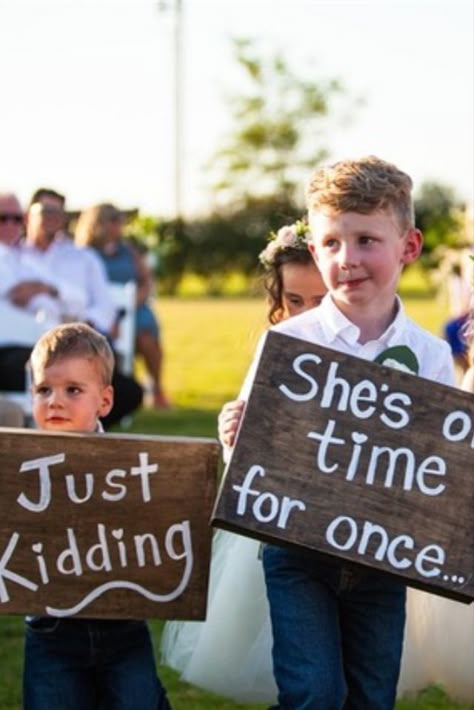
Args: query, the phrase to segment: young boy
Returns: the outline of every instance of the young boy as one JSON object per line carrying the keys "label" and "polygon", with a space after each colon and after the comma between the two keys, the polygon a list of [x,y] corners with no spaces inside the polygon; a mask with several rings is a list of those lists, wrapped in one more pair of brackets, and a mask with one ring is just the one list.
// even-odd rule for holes
{"label": "young boy", "polygon": [[[402,268],[419,257],[423,235],[415,228],[411,196],[412,180],[393,165],[375,157],[347,160],[316,171],[306,192],[311,234],[309,247],[329,291],[320,306],[275,326],[274,330],[372,361],[391,346],[405,345],[417,356],[420,376],[446,384],[454,384],[454,370],[449,346],[408,319],[396,294]],[[308,551],[265,545],[262,554],[274,636],[273,661],[280,708],[295,710],[325,709],[392,710],[395,702],[405,619],[405,587],[402,583],[371,571],[359,570],[341,561],[324,562]],[[225,406],[219,418],[220,437],[224,446],[232,446],[251,381],[248,376],[238,400]],[[256,358],[249,373],[254,372]]]}
{"label": "young boy", "polygon": [[[33,617],[27,619],[23,686],[25,710],[94,710],[99,708],[119,710],[170,710],[166,694],[156,674],[154,657],[149,631],[144,621],[121,620],[59,619],[52,617]],[[114,359],[106,338],[84,323],[69,323],[49,330],[36,344],[30,357],[32,380],[33,416],[39,429],[60,432],[103,432],[99,418],[107,415],[113,405],[113,390],[111,384]]]}

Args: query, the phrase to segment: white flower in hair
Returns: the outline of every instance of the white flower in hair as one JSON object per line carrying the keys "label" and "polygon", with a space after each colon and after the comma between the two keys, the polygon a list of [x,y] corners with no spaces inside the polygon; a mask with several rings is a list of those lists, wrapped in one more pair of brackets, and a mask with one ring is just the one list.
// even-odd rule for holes
{"label": "white flower in hair", "polygon": [[269,241],[266,247],[259,255],[259,260],[266,269],[273,265],[277,254],[288,249],[297,249],[306,250],[308,247],[308,237],[310,233],[310,228],[306,221],[299,220],[291,225],[286,225],[282,227],[276,232],[271,232],[269,236]]}

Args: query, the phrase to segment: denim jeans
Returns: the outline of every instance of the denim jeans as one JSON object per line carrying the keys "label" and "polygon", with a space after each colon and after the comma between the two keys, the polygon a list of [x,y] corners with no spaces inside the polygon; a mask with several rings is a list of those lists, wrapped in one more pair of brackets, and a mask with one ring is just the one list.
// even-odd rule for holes
{"label": "denim jeans", "polygon": [[23,710],[170,710],[165,690],[157,677],[152,645],[147,625],[144,621],[68,619],[61,620],[50,617],[35,617],[27,621],[23,686]]}
{"label": "denim jeans", "polygon": [[290,710],[393,710],[400,665],[405,617],[406,586],[388,577],[335,561],[325,562],[310,552],[266,545],[262,554],[274,637],[273,657],[274,673],[279,691],[277,707]]}

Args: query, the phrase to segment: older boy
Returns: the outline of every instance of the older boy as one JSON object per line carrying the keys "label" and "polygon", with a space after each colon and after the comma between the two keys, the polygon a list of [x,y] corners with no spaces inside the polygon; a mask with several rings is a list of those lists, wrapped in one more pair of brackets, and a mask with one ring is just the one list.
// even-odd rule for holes
{"label": "older boy", "polygon": [[[25,646],[24,685],[24,710],[97,710],[102,707],[114,710],[169,710],[170,706],[156,672],[150,636],[145,622],[125,620],[58,619],[53,617],[34,617],[28,619]],[[102,432],[100,418],[107,415],[113,405],[113,390],[111,384],[114,359],[106,338],[84,323],[69,323],[52,329],[40,338],[31,355],[33,417],[39,429],[60,432]]]}
{"label": "older boy", "polygon": [[[419,257],[423,237],[414,225],[410,178],[393,165],[375,157],[347,160],[316,171],[308,186],[307,203],[312,236],[309,247],[329,291],[320,306],[275,326],[274,330],[372,361],[390,347],[402,344],[412,351],[419,363],[418,375],[439,382],[454,385],[454,368],[447,344],[424,330],[407,318],[396,292],[402,268]],[[305,550],[298,551],[267,545],[262,555],[272,621],[274,672],[279,691],[279,707],[288,710],[350,709],[355,710],[390,710],[394,707],[402,647],[405,616],[405,588],[403,584],[373,572],[358,570],[341,561],[324,562]],[[239,401],[227,404],[220,416],[219,427],[222,444],[232,446],[245,399],[251,386],[251,376],[246,379]]]}

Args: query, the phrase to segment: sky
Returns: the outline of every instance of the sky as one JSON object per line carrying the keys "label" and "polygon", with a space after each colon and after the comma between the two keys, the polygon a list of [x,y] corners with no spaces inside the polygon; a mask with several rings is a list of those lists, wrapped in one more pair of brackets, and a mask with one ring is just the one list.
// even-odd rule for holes
{"label": "sky", "polygon": [[[210,203],[209,175],[203,167],[232,129],[228,97],[242,90],[242,78],[232,54],[232,37],[248,37],[256,40],[262,56],[280,51],[297,75],[312,80],[338,78],[344,83],[348,96],[365,100],[352,113],[350,122],[334,121],[324,137],[331,161],[373,153],[396,163],[419,184],[428,179],[450,185],[463,200],[472,201],[474,173],[473,118],[474,90],[473,1],[464,0],[181,0],[180,109],[181,122],[180,201],[185,215],[206,211]],[[35,188],[46,185],[66,194],[69,208],[77,210],[98,202],[111,201],[121,208],[137,207],[145,214],[171,216],[177,205],[175,173],[175,11],[177,0],[0,0],[1,132],[0,191],[15,191],[25,204]]]}

